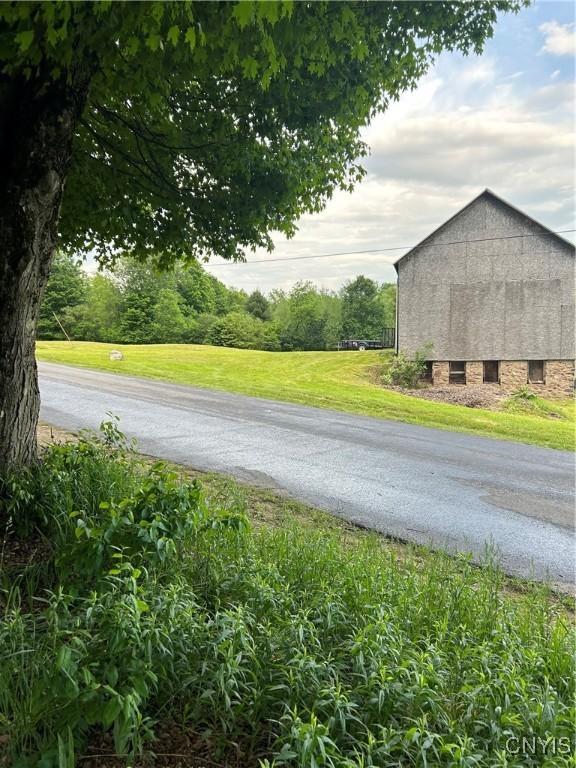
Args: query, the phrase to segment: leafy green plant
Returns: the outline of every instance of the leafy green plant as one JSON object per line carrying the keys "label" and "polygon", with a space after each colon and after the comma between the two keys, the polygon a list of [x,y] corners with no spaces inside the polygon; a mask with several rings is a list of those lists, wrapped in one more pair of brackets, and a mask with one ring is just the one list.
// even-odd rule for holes
{"label": "leafy green plant", "polygon": [[432,353],[432,345],[430,342],[421,349],[416,351],[413,356],[409,356],[401,352],[394,356],[382,375],[382,380],[384,384],[399,386],[405,388],[417,388],[421,383],[422,377],[425,372],[427,363]]}
{"label": "leafy green plant", "polygon": [[533,401],[538,397],[535,393],[530,390],[528,386],[522,386],[511,395],[511,399],[515,401]]}
{"label": "leafy green plant", "polygon": [[[98,441],[86,434],[76,443],[49,447],[38,467],[2,483],[0,513],[14,516],[29,507],[38,530],[50,544],[40,582],[4,560],[0,565],[0,744],[15,765],[69,768],[102,732],[110,733],[114,750],[131,765],[135,755],[154,748],[154,732],[159,721],[196,735],[213,760],[251,766],[315,768],[322,766],[541,766],[549,759],[542,753],[515,755],[505,749],[509,738],[573,739],[574,693],[573,628],[560,604],[550,600],[546,587],[511,596],[503,592],[503,576],[490,552],[480,570],[465,557],[397,555],[375,536],[342,539],[341,529],[289,524],[273,528],[247,525],[244,498],[235,490],[206,499],[199,483],[185,481],[164,465],[144,466],[111,421]],[[549,765],[569,767],[572,756],[558,751]]]}

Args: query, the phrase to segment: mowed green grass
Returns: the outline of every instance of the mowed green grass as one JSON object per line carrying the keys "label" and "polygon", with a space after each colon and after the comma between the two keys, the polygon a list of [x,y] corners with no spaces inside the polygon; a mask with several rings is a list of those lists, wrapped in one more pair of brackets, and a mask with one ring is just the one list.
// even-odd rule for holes
{"label": "mowed green grass", "polygon": [[[280,400],[427,426],[528,443],[564,450],[575,450],[574,407],[564,406],[562,410],[570,415],[569,419],[552,419],[544,416],[503,411],[497,412],[433,402],[388,390],[378,385],[375,380],[377,371],[391,355],[374,352],[268,352],[195,345],[116,345],[88,342],[43,342],[37,342],[37,356],[39,360],[61,363]],[[123,361],[110,361],[109,354],[112,349],[122,350]]]}

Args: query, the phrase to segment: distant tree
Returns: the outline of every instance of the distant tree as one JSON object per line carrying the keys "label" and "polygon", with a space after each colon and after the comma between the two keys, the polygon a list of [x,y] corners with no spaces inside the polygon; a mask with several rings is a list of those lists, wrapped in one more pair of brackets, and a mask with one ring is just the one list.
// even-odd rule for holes
{"label": "distant tree", "polygon": [[121,341],[119,327],[121,295],[118,284],[110,277],[101,273],[97,273],[88,278],[86,296],[82,303],[65,310],[63,314],[65,327],[72,338],[84,340],[109,342],[116,341]]}
{"label": "distant tree", "polygon": [[380,287],[379,287],[377,299],[382,311],[382,317],[383,327],[395,327],[396,323],[396,301],[397,289],[395,283],[382,283]]}
{"label": "distant tree", "polygon": [[214,290],[215,302],[215,313],[222,316],[232,312],[244,312],[247,295],[245,291],[230,288],[225,285],[214,277],[210,276]]}
{"label": "distant tree", "polygon": [[118,327],[120,311],[121,296],[118,284],[110,277],[100,273],[93,276],[90,282],[87,300],[92,318],[95,325],[94,339],[100,341],[117,341],[119,331]]}
{"label": "distant tree", "polygon": [[378,299],[378,284],[371,279],[361,275],[346,284],[342,292],[342,333],[345,338],[362,338],[379,339],[382,335],[384,315]]}
{"label": "distant tree", "polygon": [[234,311],[245,312],[245,309],[247,297],[247,293],[242,289],[238,289],[227,287],[228,294],[227,301],[227,311],[232,312]]}
{"label": "distant tree", "polygon": [[331,292],[320,291],[322,310],[325,320],[323,336],[324,338],[324,344],[323,349],[334,349],[342,336],[342,301],[339,296]]}
{"label": "distant tree", "polygon": [[[37,333],[39,338],[50,339],[61,339],[65,338],[57,318],[63,323],[65,311],[81,304],[85,300],[87,289],[87,279],[79,261],[68,254],[58,253],[53,260],[39,317]],[[70,331],[64,326],[69,336]]]}
{"label": "distant tree", "polygon": [[258,348],[266,351],[279,351],[281,348],[278,324],[272,321],[265,321],[262,326],[261,335]]}
{"label": "distant tree", "polygon": [[245,304],[246,311],[253,316],[261,320],[269,320],[271,315],[269,302],[263,294],[258,290],[254,290],[248,297]]}
{"label": "distant tree", "polygon": [[120,332],[122,343],[133,344],[144,344],[151,343],[153,338],[152,317],[148,305],[144,303],[141,296],[133,295],[128,300],[124,306],[121,319]]}
{"label": "distant tree", "polygon": [[209,341],[211,330],[212,328],[219,319],[217,316],[209,313],[200,313],[191,323],[189,320],[189,329],[187,333],[187,342],[195,344],[207,344],[212,343]]}
{"label": "distant tree", "polygon": [[173,280],[173,275],[158,274],[145,265],[129,260],[124,260],[117,271],[122,296],[120,320],[120,334],[122,342],[141,344],[150,343],[153,337],[154,307],[160,290],[168,287]]}
{"label": "distant tree", "polygon": [[273,289],[269,295],[269,301],[272,320],[277,323],[280,334],[282,328],[288,323],[290,311],[289,300],[287,293],[281,289]]}
{"label": "distant tree", "polygon": [[180,269],[177,269],[175,279],[176,288],[190,311],[197,314],[204,313],[214,313],[216,304],[215,299],[215,279],[208,275],[199,262],[195,260]]}
{"label": "distant tree", "polygon": [[325,333],[327,318],[323,309],[321,296],[311,282],[299,282],[293,288],[287,298],[287,302],[280,309],[278,317],[280,324],[280,341],[283,349],[308,350],[320,350],[326,347]]}
{"label": "distant tree", "polygon": [[174,289],[166,288],[159,292],[157,301],[153,308],[153,320],[151,326],[150,338],[153,343],[180,343],[184,340],[188,326],[186,319],[181,307],[178,294]]}

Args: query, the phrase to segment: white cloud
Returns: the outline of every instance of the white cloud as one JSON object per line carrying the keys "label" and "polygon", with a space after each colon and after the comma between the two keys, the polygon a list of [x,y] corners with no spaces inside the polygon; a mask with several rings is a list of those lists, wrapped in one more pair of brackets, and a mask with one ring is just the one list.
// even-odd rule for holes
{"label": "white cloud", "polygon": [[463,68],[460,74],[460,82],[467,84],[489,84],[494,82],[496,78],[496,67],[494,59],[483,57],[473,63]]}
{"label": "white cloud", "polygon": [[574,24],[568,24],[562,25],[555,21],[551,21],[543,24],[539,27],[539,31],[545,35],[545,40],[542,52],[558,56],[569,55],[573,56],[576,55],[576,32]]}

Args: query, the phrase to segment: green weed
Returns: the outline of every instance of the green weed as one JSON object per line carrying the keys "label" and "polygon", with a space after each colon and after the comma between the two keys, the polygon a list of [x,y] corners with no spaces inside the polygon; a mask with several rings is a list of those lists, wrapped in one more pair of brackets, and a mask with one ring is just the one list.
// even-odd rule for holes
{"label": "green weed", "polygon": [[[401,559],[375,536],[347,537],[336,527],[297,524],[249,527],[240,494],[230,504],[206,499],[200,483],[184,481],[164,465],[146,466],[123,444],[119,432],[109,425],[103,442],[85,436],[76,444],[50,447],[38,468],[0,482],[0,517],[13,519],[12,530],[43,537],[48,546],[40,572],[1,561],[0,622],[0,742],[15,765],[69,768],[101,731],[111,733],[115,749],[132,765],[136,755],[154,748],[156,722],[170,722],[197,735],[216,762],[249,766],[503,766],[572,765],[574,701],[573,630],[564,611],[543,589],[510,596],[503,589],[503,575],[490,559],[479,569],[466,558],[439,554]],[[569,752],[516,754],[506,745],[527,736],[570,746]]]}
{"label": "green weed", "polygon": [[573,421],[574,415],[574,403],[569,401],[563,402],[552,402],[537,395],[526,386],[524,386],[511,395],[504,403],[504,409],[510,413],[523,414],[542,417],[549,419],[555,419],[563,421]]}

